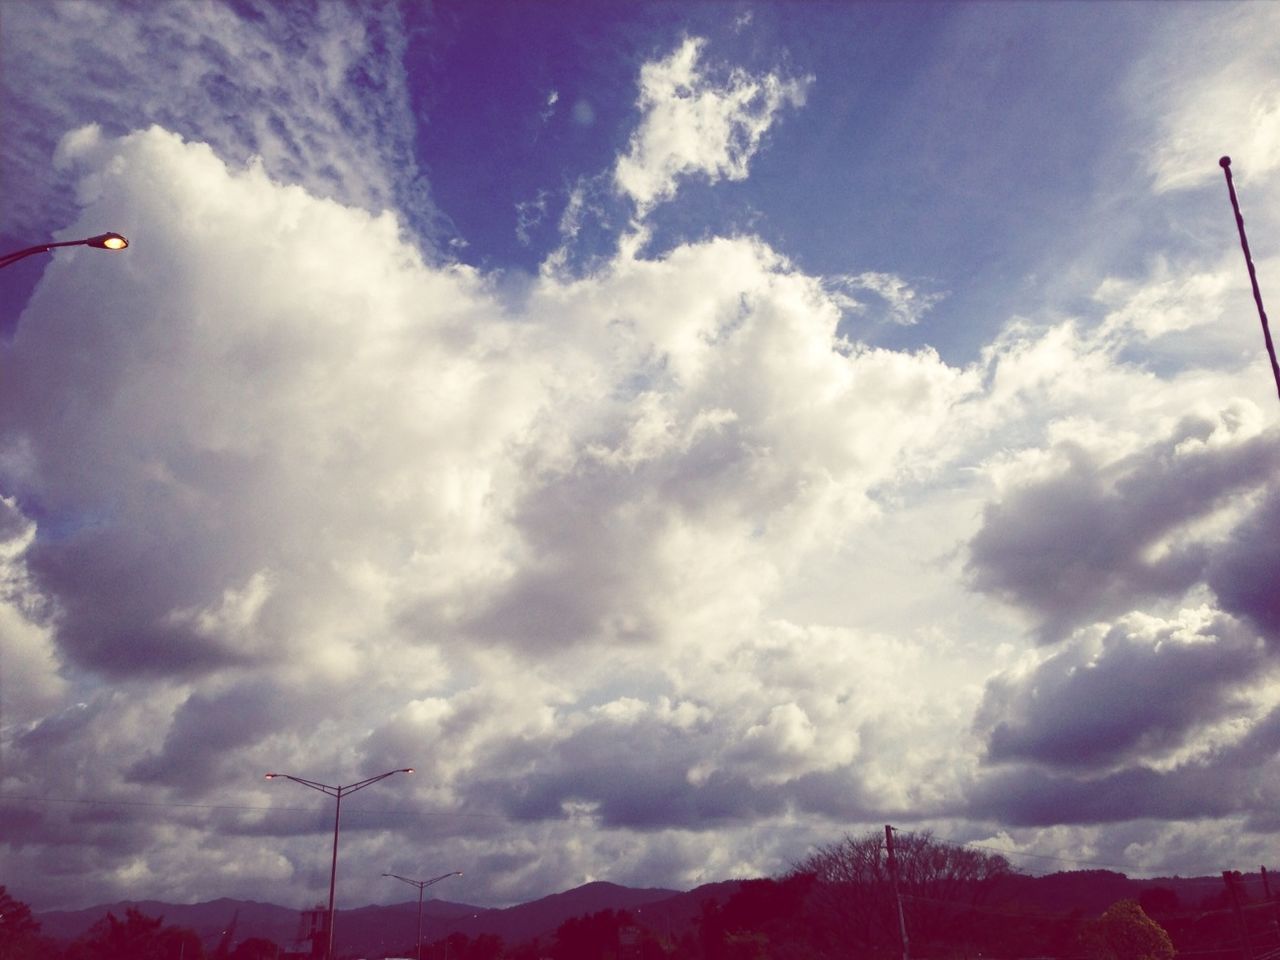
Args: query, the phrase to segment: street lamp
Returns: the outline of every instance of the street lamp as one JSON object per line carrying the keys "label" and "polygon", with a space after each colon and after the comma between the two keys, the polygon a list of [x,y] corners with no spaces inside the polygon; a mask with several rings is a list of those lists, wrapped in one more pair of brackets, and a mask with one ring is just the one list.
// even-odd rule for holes
{"label": "street lamp", "polygon": [[413,768],[399,768],[346,786],[332,786],[286,774],[268,773],[264,777],[269,780],[279,778],[287,779],[324,793],[336,799],[335,810],[334,833],[328,909],[328,922],[326,960],[332,960],[334,936],[334,901],[341,802],[343,797],[389,777],[397,773],[414,773]]}
{"label": "street lamp", "polygon": [[455,871],[427,880],[418,880],[384,872],[382,876],[397,879],[417,887],[419,892],[417,923],[417,960],[422,960],[422,923],[423,893],[425,888],[450,877],[463,875],[461,871]]}
{"label": "street lamp", "polygon": [[79,246],[87,246],[114,251],[123,250],[129,245],[127,239],[118,233],[108,232],[96,236],[79,240],[47,243],[23,249],[0,257],[0,268],[8,266],[20,260],[33,255],[46,252],[58,247]]}

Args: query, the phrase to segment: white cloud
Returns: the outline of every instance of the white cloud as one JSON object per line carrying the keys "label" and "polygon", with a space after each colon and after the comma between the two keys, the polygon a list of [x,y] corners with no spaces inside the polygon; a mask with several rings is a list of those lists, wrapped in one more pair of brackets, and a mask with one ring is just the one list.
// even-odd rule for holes
{"label": "white cloud", "polygon": [[[569,283],[544,276],[514,316],[482,275],[428,265],[402,241],[398,223],[274,182],[260,165],[231,169],[205,147],[155,128],[121,138],[75,133],[63,158],[91,184],[76,231],[108,219],[133,239],[126,257],[85,256],[79,249],[54,257],[10,344],[4,345],[3,429],[7,487],[57,530],[14,555],[25,602],[42,602],[57,612],[53,635],[59,665],[90,691],[96,676],[129,685],[129,695],[93,694],[84,714],[40,725],[15,773],[25,791],[77,793],[76,782],[120,799],[190,796],[226,784],[261,803],[297,802],[248,778],[253,771],[300,764],[298,771],[333,783],[367,766],[411,764],[433,774],[401,789],[446,817],[499,775],[508,786],[569,734],[592,736],[592,722],[683,738],[696,728],[716,759],[710,777],[751,778],[746,809],[777,809],[778,776],[761,758],[786,755],[792,776],[841,770],[859,755],[859,735],[841,727],[842,703],[793,661],[795,692],[778,701],[770,690],[713,693],[708,680],[755,630],[798,559],[875,511],[868,494],[926,445],[972,382],[931,354],[852,348],[836,339],[838,309],[818,283],[756,240],[713,240],[647,259],[615,258],[605,271]],[[736,809],[718,786],[648,816],[677,823],[691,811]],[[166,849],[192,854],[206,815],[166,825]],[[144,886],[167,874],[167,861],[148,855],[119,882]],[[57,684],[26,704],[18,725],[35,723],[61,700]],[[96,840],[136,846],[151,825],[126,820]],[[596,699],[620,668],[636,683],[626,698]],[[657,667],[674,650],[700,650],[680,676]],[[49,833],[68,828],[57,811],[41,813]],[[436,762],[427,746],[445,735],[452,749]],[[218,828],[232,832],[263,818],[247,814]]]}
{"label": "white cloud", "polygon": [[1194,187],[1223,176],[1217,162],[1221,155],[1231,155],[1236,178],[1268,178],[1280,165],[1280,85],[1272,68],[1280,53],[1280,14],[1269,4],[1238,3],[1207,10],[1185,9],[1159,33],[1158,42],[1134,69],[1128,92],[1143,115],[1154,119],[1157,135],[1147,162],[1157,192]]}
{"label": "white cloud", "polygon": [[642,66],[638,106],[643,117],[625,155],[620,156],[613,172],[617,189],[632,199],[641,218],[654,205],[674,196],[679,178],[700,173],[713,182],[722,178],[738,181],[746,177],[749,162],[783,106],[802,104],[808,80],[783,79],[773,72],[757,78],[735,68],[721,84],[699,69],[704,41],[688,37],[667,59]]}
{"label": "white cloud", "polygon": [[910,285],[906,280],[893,274],[869,271],[857,275],[828,278],[827,284],[834,289],[836,297],[845,308],[861,312],[867,310],[867,305],[855,296],[843,294],[843,291],[867,290],[884,303],[884,315],[890,322],[904,326],[914,326],[943,298],[942,294],[923,293]]}
{"label": "white cloud", "polygon": [[552,89],[547,95],[545,99],[543,108],[539,114],[539,118],[544,124],[550,121],[556,111],[556,105],[560,99],[558,90]]}
{"label": "white cloud", "polygon": [[22,515],[13,499],[0,497],[0,636],[6,641],[0,655],[0,699],[5,705],[3,735],[6,742],[11,741],[24,724],[57,706],[67,690],[67,683],[59,674],[52,634],[30,592],[30,585],[20,558],[35,537],[35,524]]}

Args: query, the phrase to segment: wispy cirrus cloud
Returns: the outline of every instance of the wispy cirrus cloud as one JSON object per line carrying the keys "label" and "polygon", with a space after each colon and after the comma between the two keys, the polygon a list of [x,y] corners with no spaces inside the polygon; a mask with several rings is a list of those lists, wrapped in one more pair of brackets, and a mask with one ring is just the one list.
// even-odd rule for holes
{"label": "wispy cirrus cloud", "polygon": [[439,234],[438,216],[414,155],[415,126],[402,61],[406,38],[396,7],[376,4],[324,4],[309,10],[261,5],[248,17],[228,5],[190,0],[161,4],[139,18],[126,3],[70,0],[53,6],[18,2],[8,7],[0,36],[5,64],[6,135],[0,148],[0,174],[6,186],[5,230],[41,238],[73,214],[69,180],[47,177],[54,146],[68,130],[93,122],[114,136],[154,124],[211,145],[221,157],[236,164],[258,159],[271,177],[373,212],[394,208],[410,219],[425,239]]}
{"label": "wispy cirrus cloud", "polygon": [[826,282],[829,288],[837,292],[843,305],[859,314],[869,312],[865,294],[859,296],[858,291],[870,292],[872,301],[883,306],[871,314],[879,314],[889,322],[904,326],[914,326],[944,298],[944,294],[922,292],[902,278],[890,273],[868,271],[861,274],[828,278]]}
{"label": "wispy cirrus cloud", "polygon": [[[1215,165],[1218,157],[1228,153],[1246,178],[1271,177],[1280,164],[1280,83],[1267,67],[1280,55],[1280,19],[1269,5],[1238,4],[1201,19],[1198,11],[1183,11],[1192,29],[1170,29],[1164,36],[1165,43],[1141,62],[1132,77],[1130,96],[1149,102],[1154,94],[1160,107],[1155,113],[1156,139],[1147,161],[1156,192],[1190,188],[1222,175]],[[1193,51],[1203,69],[1183,69]]]}

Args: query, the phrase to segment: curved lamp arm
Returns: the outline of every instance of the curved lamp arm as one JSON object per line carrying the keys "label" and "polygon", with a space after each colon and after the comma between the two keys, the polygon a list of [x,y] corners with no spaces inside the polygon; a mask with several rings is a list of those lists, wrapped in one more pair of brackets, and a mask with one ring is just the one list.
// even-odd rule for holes
{"label": "curved lamp arm", "polygon": [[77,246],[87,246],[114,251],[125,249],[129,244],[127,239],[118,233],[108,232],[92,237],[74,241],[54,242],[33,246],[0,257],[0,268],[8,266],[27,257],[46,252],[58,247]]}

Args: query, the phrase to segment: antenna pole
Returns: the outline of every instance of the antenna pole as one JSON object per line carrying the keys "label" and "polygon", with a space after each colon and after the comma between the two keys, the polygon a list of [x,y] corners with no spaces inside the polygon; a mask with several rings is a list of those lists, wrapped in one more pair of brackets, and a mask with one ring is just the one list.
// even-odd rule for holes
{"label": "antenna pole", "polygon": [[1277,388],[1277,393],[1280,397],[1280,370],[1265,311],[1246,235],[1243,218],[1241,214],[1230,167],[1231,161],[1230,156],[1223,156],[1219,163],[1224,172],[1240,238],[1242,249],[1250,277],[1253,295],[1261,322],[1264,338]]}

